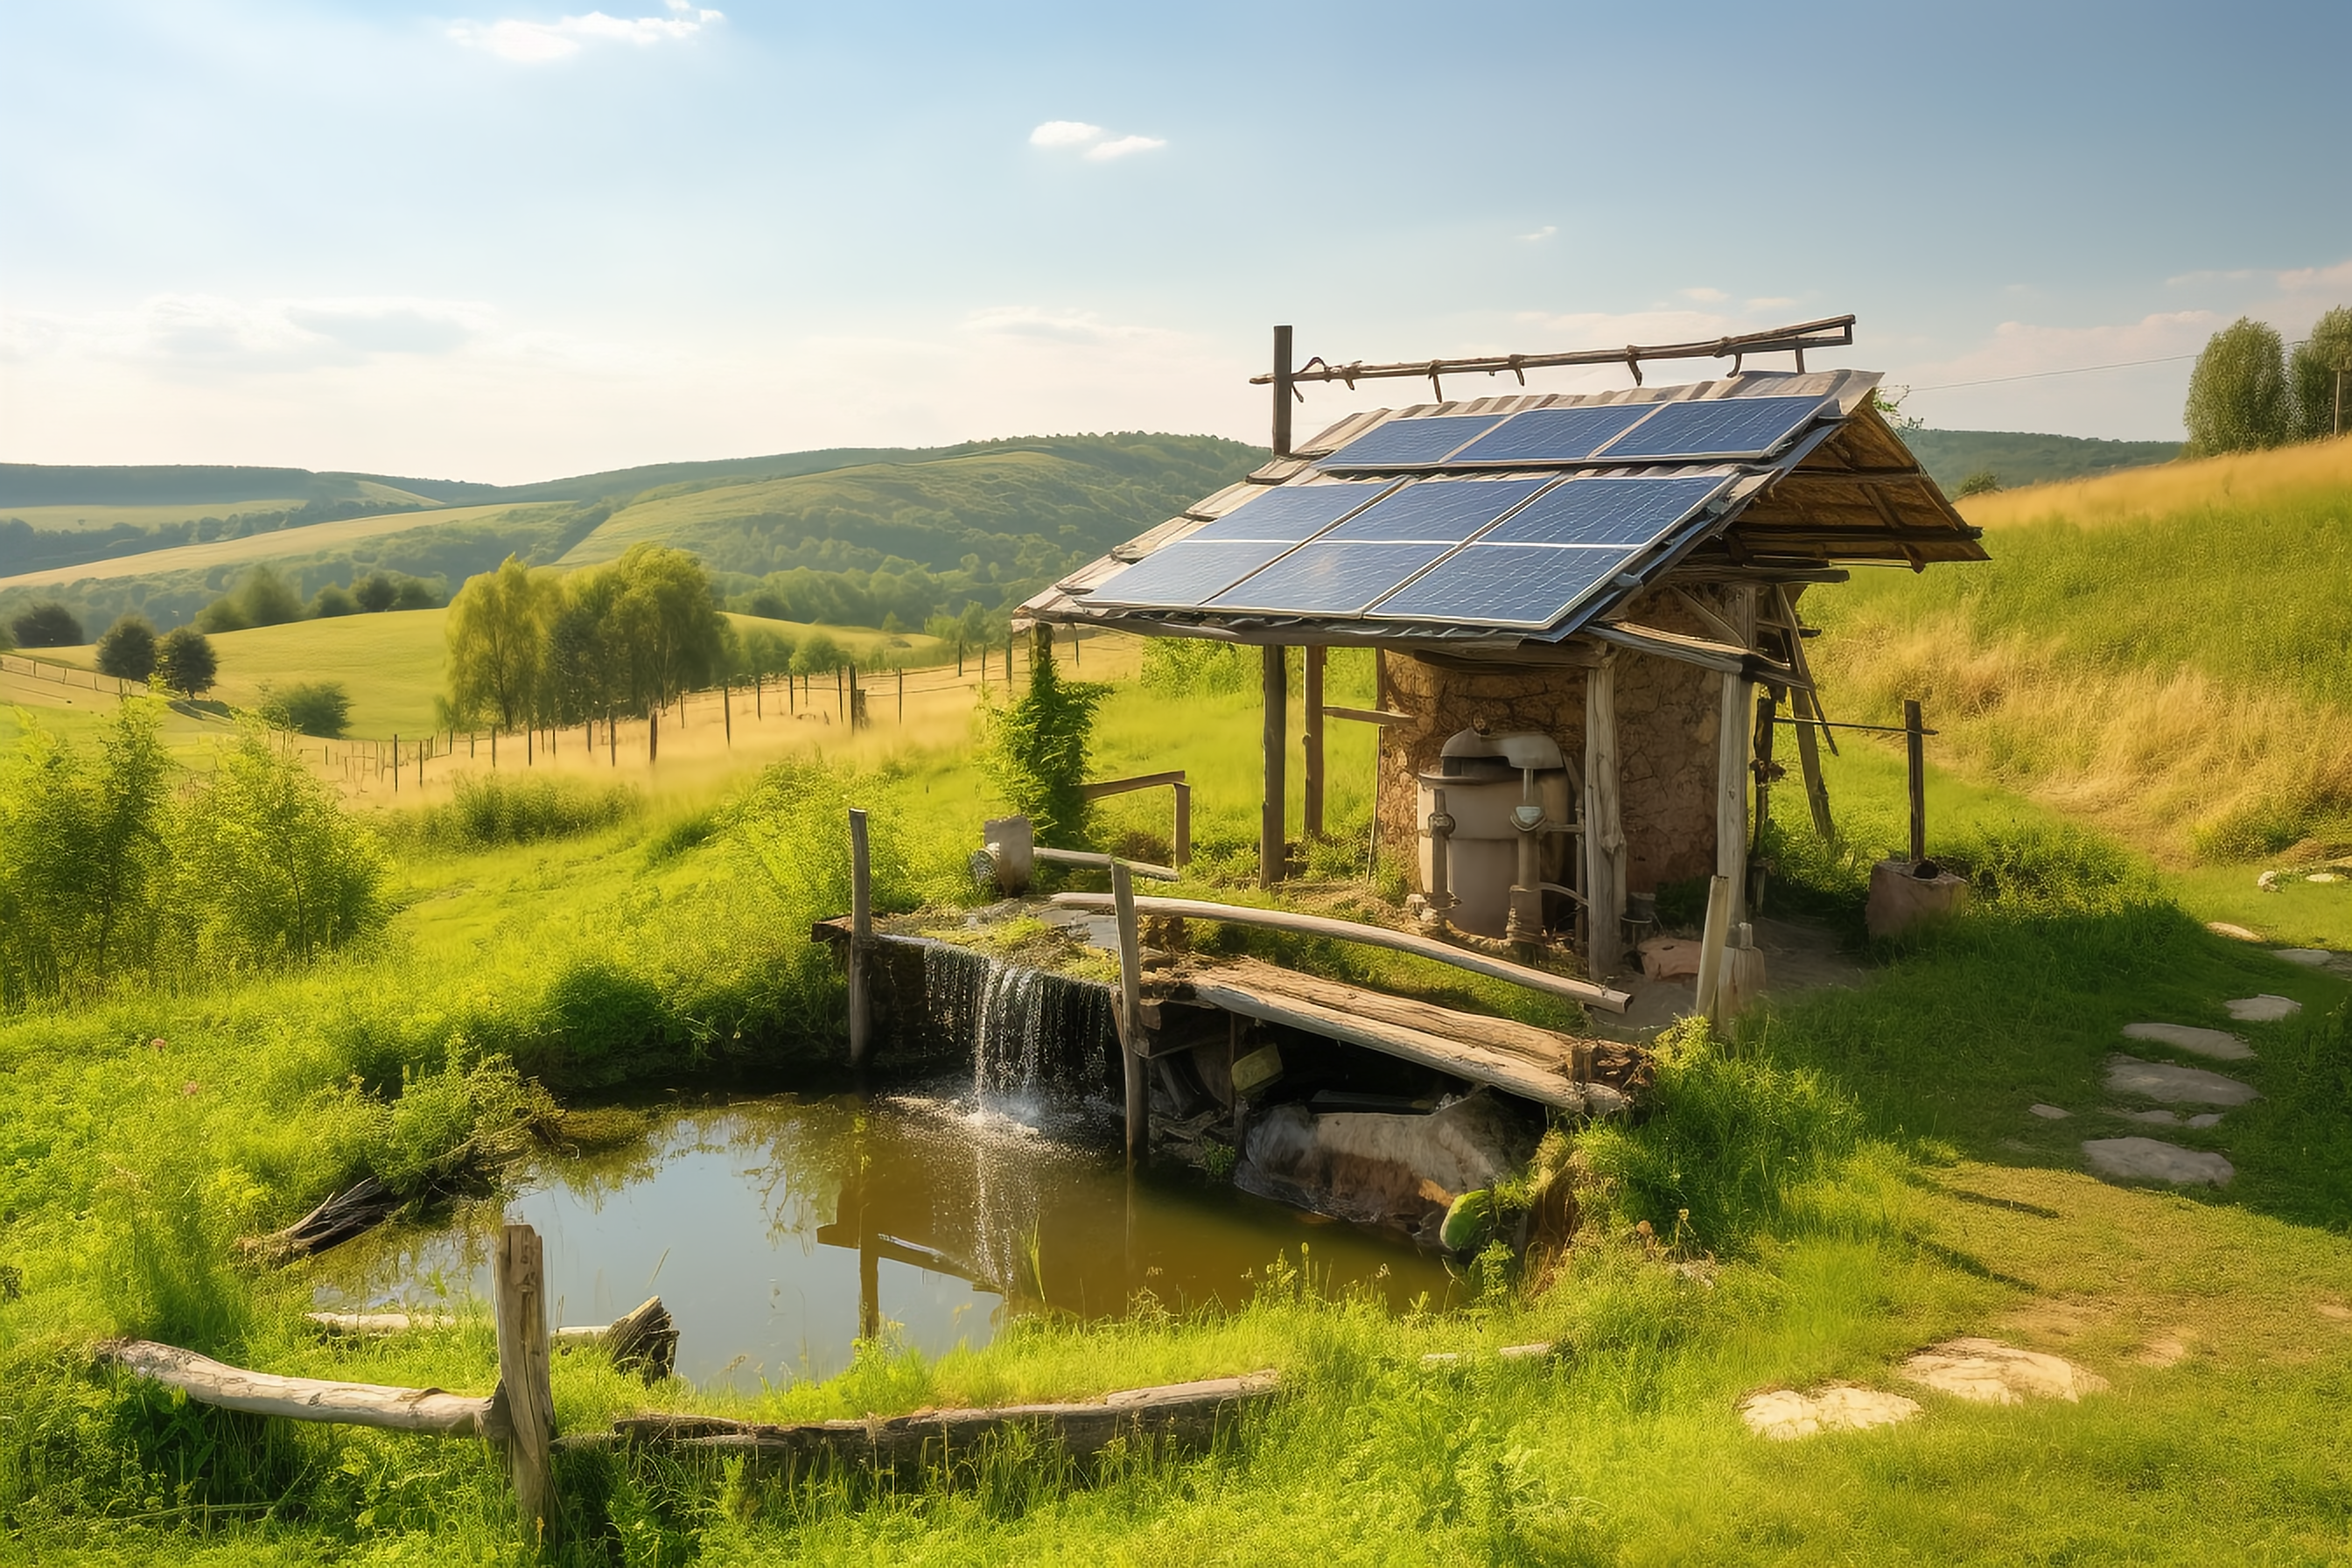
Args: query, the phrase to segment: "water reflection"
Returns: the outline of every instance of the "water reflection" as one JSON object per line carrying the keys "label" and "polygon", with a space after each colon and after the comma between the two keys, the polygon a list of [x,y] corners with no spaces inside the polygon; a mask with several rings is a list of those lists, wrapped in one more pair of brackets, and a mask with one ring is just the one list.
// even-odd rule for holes
{"label": "water reflection", "polygon": [[[857,1338],[883,1329],[930,1353],[989,1341],[1010,1314],[1051,1310],[1092,1318],[1125,1312],[1141,1291],[1175,1311],[1203,1303],[1241,1304],[1266,1263],[1308,1246],[1315,1276],[1331,1289],[1367,1284],[1400,1308],[1424,1294],[1442,1304],[1450,1281],[1435,1260],[1228,1189],[1208,1190],[1181,1177],[1129,1182],[1121,1163],[1062,1114],[974,1108],[968,1083],[875,1100],[782,1097],[673,1112],[641,1143],[618,1152],[551,1161],[530,1175],[502,1212],[541,1231],[556,1321],[606,1322],[658,1291],[681,1329],[677,1372],[690,1379],[747,1386],[839,1372]],[[323,1307],[433,1306],[488,1292],[488,1241],[503,1215],[498,1204],[474,1204],[445,1232],[380,1233],[321,1259]]]}

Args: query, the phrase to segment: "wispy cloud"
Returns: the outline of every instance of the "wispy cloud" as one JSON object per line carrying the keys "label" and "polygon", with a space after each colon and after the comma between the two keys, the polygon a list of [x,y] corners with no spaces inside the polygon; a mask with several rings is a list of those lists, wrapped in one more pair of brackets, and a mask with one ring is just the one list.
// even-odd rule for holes
{"label": "wispy cloud", "polygon": [[1557,225],[1545,225],[1531,232],[1523,234],[1517,237],[1521,242],[1538,242],[1549,238],[1558,233]]}
{"label": "wispy cloud", "polygon": [[1089,161],[1103,162],[1124,158],[1136,153],[1157,150],[1167,146],[1166,139],[1130,133],[1104,141],[1105,128],[1087,122],[1073,121],[1048,121],[1034,127],[1028,139],[1032,146],[1056,150],[1084,148],[1082,156]]}
{"label": "wispy cloud", "polygon": [[1721,303],[1730,297],[1725,290],[1710,287],[1692,287],[1679,290],[1682,297],[1703,303]]}
{"label": "wispy cloud", "polygon": [[1066,309],[1050,309],[1031,305],[1003,305],[973,311],[961,323],[965,331],[991,336],[1067,343],[1171,343],[1181,341],[1181,335],[1160,328],[1107,321],[1092,311]]}
{"label": "wispy cloud", "polygon": [[667,0],[670,16],[619,18],[596,11],[544,23],[509,17],[488,23],[462,19],[449,26],[446,36],[463,47],[477,48],[510,61],[530,64],[547,63],[568,58],[593,43],[622,43],[640,47],[691,38],[707,26],[725,19],[722,12],[693,6],[688,0]]}
{"label": "wispy cloud", "polygon": [[14,315],[0,319],[0,358],[26,359],[37,353],[79,353],[106,360],[146,364],[160,370],[270,374],[360,363],[380,355],[445,356],[474,345],[495,327],[495,312],[478,302],[401,297],[244,300],[203,294],[175,293],[151,297],[129,310],[80,317]]}

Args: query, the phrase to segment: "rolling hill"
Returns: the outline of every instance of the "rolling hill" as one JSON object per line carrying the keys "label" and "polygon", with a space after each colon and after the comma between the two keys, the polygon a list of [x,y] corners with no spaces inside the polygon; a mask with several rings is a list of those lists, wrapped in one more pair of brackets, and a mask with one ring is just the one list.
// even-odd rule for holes
{"label": "rolling hill", "polygon": [[2181,452],[2179,441],[2119,441],[2016,432],[1921,430],[1906,432],[1906,441],[1940,487],[1954,494],[1971,475],[1990,471],[2003,489],[2095,476],[2124,469],[2171,462]]}

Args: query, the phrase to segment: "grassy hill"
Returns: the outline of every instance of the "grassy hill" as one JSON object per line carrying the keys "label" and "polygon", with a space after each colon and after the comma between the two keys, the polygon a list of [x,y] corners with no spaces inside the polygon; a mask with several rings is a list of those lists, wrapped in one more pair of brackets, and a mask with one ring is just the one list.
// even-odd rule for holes
{"label": "grassy hill", "polygon": [[2118,441],[2020,432],[1922,430],[1908,433],[1905,439],[1930,474],[1948,492],[1956,492],[1963,481],[1976,473],[1990,471],[2004,489],[2090,477],[2124,469],[2170,462],[2180,454],[2179,441]]}
{"label": "grassy hill", "polygon": [[1974,499],[1963,510],[1986,530],[1990,563],[1911,574],[1858,574],[1854,583],[1808,594],[1804,608],[1827,629],[1816,654],[1837,719],[1889,720],[1905,696],[1923,699],[1942,755],[1963,769],[2093,820],[2169,859],[2245,860],[2352,837],[2352,438]]}

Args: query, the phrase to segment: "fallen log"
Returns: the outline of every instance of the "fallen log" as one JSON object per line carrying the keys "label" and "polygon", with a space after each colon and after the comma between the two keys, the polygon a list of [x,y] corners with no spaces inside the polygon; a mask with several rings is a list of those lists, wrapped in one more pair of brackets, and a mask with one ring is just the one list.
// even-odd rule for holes
{"label": "fallen log", "polygon": [[[604,1345],[617,1367],[640,1369],[649,1383],[669,1374],[674,1367],[678,1335],[672,1316],[656,1295],[611,1324],[556,1327],[550,1331],[551,1343],[558,1350]],[[425,1330],[447,1329],[459,1321],[449,1313],[374,1312],[343,1312],[321,1310],[304,1314],[307,1321],[331,1333],[362,1337],[382,1337]]]}
{"label": "fallen log", "polygon": [[342,1192],[331,1195],[293,1225],[265,1237],[246,1238],[239,1244],[246,1251],[276,1262],[321,1252],[366,1232],[390,1216],[405,1201],[372,1174]]}
{"label": "fallen log", "polygon": [[416,1389],[273,1375],[234,1367],[186,1350],[146,1341],[115,1341],[97,1346],[97,1354],[144,1377],[183,1392],[192,1400],[217,1407],[305,1421],[339,1423],[447,1436],[503,1437],[503,1425],[495,1398],[456,1395],[436,1388]]}
{"label": "fallen log", "polygon": [[784,1425],[756,1424],[705,1415],[650,1414],[617,1420],[612,1433],[564,1440],[566,1447],[604,1446],[653,1447],[685,1457],[740,1458],[756,1470],[793,1472],[829,1463],[909,1478],[969,1457],[983,1441],[1015,1428],[1026,1428],[1052,1440],[1073,1460],[1089,1460],[1120,1439],[1163,1451],[1199,1452],[1244,1412],[1269,1401],[1277,1390],[1277,1373],[1263,1371],[1246,1375],[1123,1391],[1092,1402],[921,1412],[895,1417]]}

